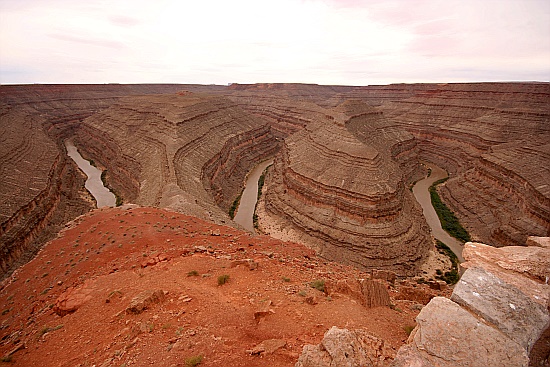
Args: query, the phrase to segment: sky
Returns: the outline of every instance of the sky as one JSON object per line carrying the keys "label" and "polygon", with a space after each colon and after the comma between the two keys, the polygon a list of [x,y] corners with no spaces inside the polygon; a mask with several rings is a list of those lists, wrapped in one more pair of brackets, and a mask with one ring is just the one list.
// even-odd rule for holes
{"label": "sky", "polygon": [[281,82],[351,85],[427,82],[518,81],[550,81],[550,0],[181,0],[0,0],[0,84],[47,83],[188,83],[211,84]]}

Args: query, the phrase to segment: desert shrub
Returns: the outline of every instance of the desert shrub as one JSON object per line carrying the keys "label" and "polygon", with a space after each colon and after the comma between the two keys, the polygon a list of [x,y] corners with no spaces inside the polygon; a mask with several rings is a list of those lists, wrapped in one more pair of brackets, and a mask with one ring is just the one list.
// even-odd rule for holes
{"label": "desert shrub", "polygon": [[451,271],[440,274],[443,272],[438,268],[436,279],[443,280],[448,284],[455,284],[460,280],[460,275],[458,271],[459,261],[455,253],[447,246],[441,241],[437,240],[436,243],[436,247],[440,253],[442,253],[448,256],[452,264]]}
{"label": "desert shrub", "polygon": [[201,355],[196,356],[190,357],[185,360],[185,366],[188,367],[193,367],[197,366],[202,362],[203,358],[203,356]]}
{"label": "desert shrub", "polygon": [[227,283],[229,280],[230,276],[226,274],[222,275],[220,275],[217,279],[218,285],[220,286]]}
{"label": "desert shrub", "polygon": [[463,242],[467,242],[471,241],[471,238],[467,231],[463,228],[458,219],[450,209],[444,204],[439,195],[436,189],[436,186],[446,181],[447,178],[436,181],[432,184],[429,189],[431,201],[434,208],[440,220],[443,229],[449,233],[450,235]]}
{"label": "desert shrub", "polygon": [[415,326],[411,325],[407,325],[403,327],[403,330],[408,334],[406,335],[410,335],[413,330],[414,330]]}
{"label": "desert shrub", "polygon": [[229,215],[231,219],[234,219],[235,213],[235,212],[239,206],[243,191],[241,191],[241,192],[233,202],[229,210]]}
{"label": "desert shrub", "polygon": [[190,271],[187,274],[188,277],[193,276],[197,276],[199,275],[198,271],[194,270]]}
{"label": "desert shrub", "polygon": [[311,287],[316,289],[322,292],[325,292],[325,281],[323,280],[314,280],[314,281],[310,283],[310,285]]}

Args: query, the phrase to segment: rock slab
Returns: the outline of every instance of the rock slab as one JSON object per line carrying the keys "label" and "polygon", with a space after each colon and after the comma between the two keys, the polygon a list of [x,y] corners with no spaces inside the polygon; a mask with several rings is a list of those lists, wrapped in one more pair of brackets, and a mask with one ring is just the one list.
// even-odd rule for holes
{"label": "rock slab", "polygon": [[428,305],[423,308],[417,318],[418,325],[412,337],[412,343],[423,358],[436,366],[445,367],[484,367],[488,366],[515,367],[522,366],[527,367],[529,362],[528,356],[524,348],[514,341],[507,337],[499,331],[488,325],[449,299],[442,297],[435,297]]}
{"label": "rock slab", "polygon": [[334,326],[326,332],[322,341],[318,346],[308,345],[304,346],[303,351],[294,367],[384,367],[388,366],[391,360],[395,355],[395,351],[390,347],[386,345],[384,341],[370,334],[363,330],[352,330],[342,329]]}
{"label": "rock slab", "polygon": [[454,289],[451,300],[465,307],[495,326],[511,339],[515,341],[529,352],[537,340],[538,336],[549,326],[550,317],[545,309],[540,303],[536,303],[514,286],[508,284],[482,268],[475,267],[465,272],[461,280]]}

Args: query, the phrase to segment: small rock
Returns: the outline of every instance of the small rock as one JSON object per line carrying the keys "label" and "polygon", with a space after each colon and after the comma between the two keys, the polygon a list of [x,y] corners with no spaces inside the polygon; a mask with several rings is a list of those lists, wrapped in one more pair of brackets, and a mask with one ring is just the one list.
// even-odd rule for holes
{"label": "small rock", "polygon": [[195,253],[196,252],[198,252],[203,253],[208,251],[208,249],[204,246],[194,246]]}
{"label": "small rock", "polygon": [[254,270],[258,268],[258,263],[256,262],[252,259],[243,259],[239,260],[233,260],[230,264],[230,268],[236,267],[240,265],[244,265],[248,267],[250,270]]}
{"label": "small rock", "polygon": [[139,314],[150,307],[151,305],[159,303],[165,300],[165,295],[164,291],[160,290],[148,290],[141,293],[137,296],[133,298],[130,304],[126,309],[126,314]]}
{"label": "small rock", "polygon": [[305,303],[312,305],[314,305],[318,304],[318,300],[316,296],[309,296],[305,298]]}
{"label": "small rock", "polygon": [[275,313],[275,311],[271,309],[267,310],[263,310],[255,311],[254,314],[254,319],[258,322],[263,318],[267,316]]}
{"label": "small rock", "polygon": [[170,259],[170,257],[166,254],[162,253],[164,254],[159,254],[158,257],[159,262],[165,261],[169,261]]}
{"label": "small rock", "polygon": [[252,355],[259,355],[263,353],[268,354],[272,354],[277,351],[277,350],[286,346],[286,341],[281,339],[268,339],[270,340],[265,340],[247,352]]}
{"label": "small rock", "polygon": [[78,287],[73,287],[69,288],[58,297],[53,308],[54,312],[60,316],[64,316],[70,313],[74,312],[79,308],[85,303],[92,299],[91,294],[93,290],[89,282],[85,282],[82,286]]}

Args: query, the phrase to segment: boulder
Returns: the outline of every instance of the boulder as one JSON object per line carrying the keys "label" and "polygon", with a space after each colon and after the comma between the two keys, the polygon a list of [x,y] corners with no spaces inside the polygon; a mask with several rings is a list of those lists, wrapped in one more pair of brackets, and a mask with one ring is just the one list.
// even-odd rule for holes
{"label": "boulder", "polygon": [[152,305],[160,303],[165,300],[165,294],[163,290],[146,290],[135,297],[131,300],[130,304],[126,309],[126,314],[139,314],[152,306]]}
{"label": "boulder", "polygon": [[467,270],[463,275],[460,282],[455,287],[451,299],[470,310],[495,326],[511,339],[515,341],[529,352],[535,343],[550,323],[550,317],[547,311],[541,304],[534,301],[512,285],[508,284],[482,268],[475,267]]}
{"label": "boulder", "polygon": [[74,312],[84,304],[93,298],[91,294],[93,290],[92,283],[90,282],[85,282],[84,284],[78,287],[70,287],[58,297],[53,308],[54,312],[60,316],[64,316],[70,313]]}
{"label": "boulder", "polygon": [[395,359],[391,365],[391,367],[435,367],[432,363],[423,356],[414,346],[410,345],[405,345],[400,348]]}
{"label": "boulder", "polygon": [[308,345],[304,346],[303,351],[294,367],[384,367],[389,366],[390,361],[395,355],[395,351],[382,340],[374,336],[363,330],[353,330],[341,329],[334,326],[325,333],[322,343],[318,346]]}
{"label": "boulder", "polygon": [[[485,265],[486,264],[498,267],[502,271],[523,275],[543,282],[547,282],[547,277],[550,276],[550,247],[527,246],[510,246],[501,248],[497,248],[487,245],[478,243],[469,242],[465,244],[463,253],[466,263],[461,265],[466,268],[478,265],[484,267],[489,270]],[[542,243],[541,240],[536,243]]]}
{"label": "boulder", "polygon": [[528,296],[534,301],[539,303],[544,307],[550,306],[550,287],[547,283],[546,277],[550,275],[550,249],[541,247],[529,247],[511,246],[504,248],[497,248],[479,243],[467,242],[464,247],[463,255],[466,261],[460,265],[466,269],[474,267],[481,267],[507,283],[512,285]]}
{"label": "boulder", "polygon": [[[411,344],[415,347],[422,358],[439,367],[484,367],[488,366],[511,367],[528,366],[529,360],[525,349],[498,330],[488,325],[449,299],[442,297],[435,297],[428,305],[424,307],[417,317],[417,327],[411,336]],[[403,366],[402,361],[397,358],[392,367]]]}

